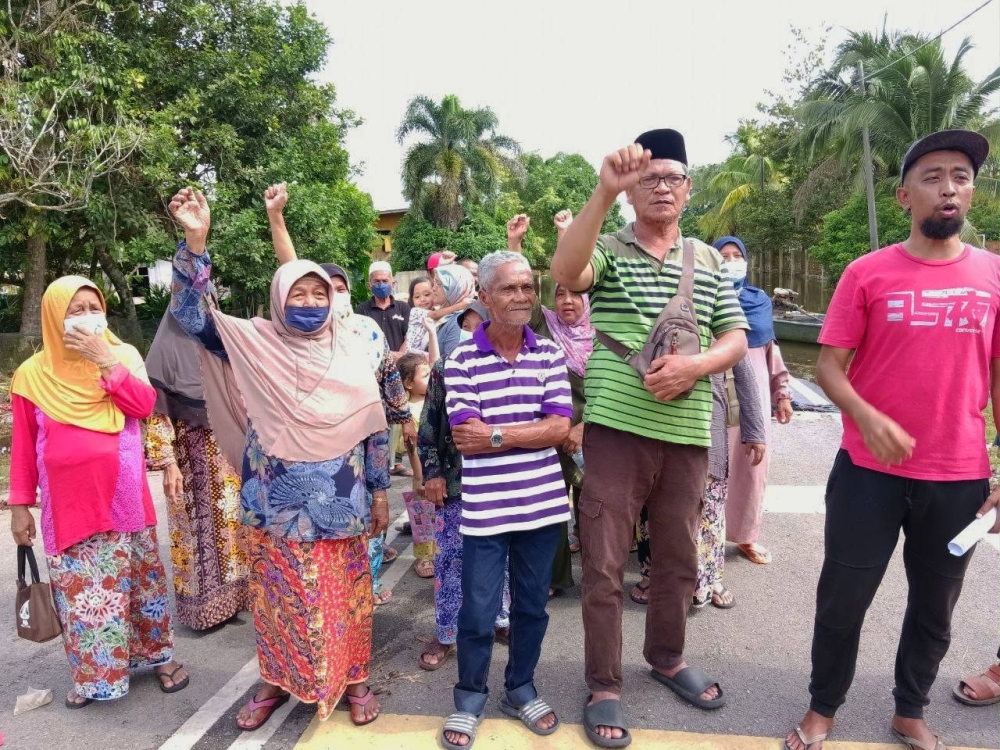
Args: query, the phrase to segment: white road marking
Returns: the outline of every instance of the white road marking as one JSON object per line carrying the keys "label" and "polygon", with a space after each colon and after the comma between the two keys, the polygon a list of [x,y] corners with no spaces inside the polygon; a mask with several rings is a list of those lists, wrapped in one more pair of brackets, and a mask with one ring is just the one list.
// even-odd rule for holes
{"label": "white road marking", "polygon": [[213,696],[208,700],[164,743],[160,746],[160,750],[190,750],[231,707],[237,700],[259,680],[259,670],[257,658],[255,657],[248,662]]}

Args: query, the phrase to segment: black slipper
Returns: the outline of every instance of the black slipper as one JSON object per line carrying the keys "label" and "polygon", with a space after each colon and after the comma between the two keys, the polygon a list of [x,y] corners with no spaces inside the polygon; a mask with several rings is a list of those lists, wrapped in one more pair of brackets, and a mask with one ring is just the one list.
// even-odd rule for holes
{"label": "black slipper", "polygon": [[83,708],[89,705],[95,701],[89,698],[85,698],[82,702],[73,702],[67,697],[64,702],[66,707],[71,710],[75,710]]}
{"label": "black slipper", "polygon": [[[606,699],[589,705],[590,696],[584,708],[584,727],[587,738],[596,745],[605,748],[619,748],[628,746],[632,740],[626,725],[620,700]],[[612,738],[602,737],[597,731],[597,726],[608,726],[623,730],[623,738]]]}
{"label": "black slipper", "polygon": [[[190,676],[186,675],[184,679],[179,682],[174,682],[174,675],[183,668],[183,664],[178,664],[176,668],[170,672],[162,671],[154,673],[159,683],[161,691],[168,694],[178,692],[188,686],[189,682]],[[166,687],[163,681],[164,677],[174,683],[171,687]]]}

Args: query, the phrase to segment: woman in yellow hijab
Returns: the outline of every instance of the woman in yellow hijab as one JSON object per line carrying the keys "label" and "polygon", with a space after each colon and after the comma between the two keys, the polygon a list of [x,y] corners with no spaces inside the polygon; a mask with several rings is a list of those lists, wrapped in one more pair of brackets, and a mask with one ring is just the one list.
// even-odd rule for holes
{"label": "woman in yellow hijab", "polygon": [[17,544],[31,546],[37,530],[30,509],[40,494],[42,538],[74,684],[65,701],[67,708],[81,708],[94,701],[120,698],[128,692],[130,667],[153,664],[163,692],[177,692],[190,682],[182,667],[173,661],[173,637],[168,610],[165,572],[158,553],[155,514],[145,472],[140,421],[150,415],[157,395],[148,381],[140,354],[108,331],[105,301],[98,288],[85,278],[69,275],[50,284],[42,299],[43,349],[17,368],[11,387],[14,425],[10,474],[12,533]]}

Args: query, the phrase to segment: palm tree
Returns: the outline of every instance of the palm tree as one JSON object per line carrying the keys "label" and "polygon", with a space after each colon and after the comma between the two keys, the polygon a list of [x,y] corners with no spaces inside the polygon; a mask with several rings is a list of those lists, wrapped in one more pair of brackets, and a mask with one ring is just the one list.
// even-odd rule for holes
{"label": "palm tree", "polygon": [[456,230],[464,215],[463,203],[478,201],[497,192],[506,173],[523,179],[524,169],[516,157],[520,152],[520,146],[515,140],[497,133],[498,119],[490,108],[464,110],[457,96],[448,95],[439,104],[427,96],[417,96],[410,101],[397,132],[397,140],[402,145],[410,134],[419,134],[425,138],[410,147],[405,156],[402,174],[404,196],[411,202],[411,209],[419,216],[429,213],[438,226]]}
{"label": "palm tree", "polygon": [[780,189],[788,180],[779,170],[771,157],[756,153],[738,153],[729,156],[709,182],[701,199],[714,206],[699,219],[698,226],[704,236],[715,237],[731,234],[736,223],[738,209],[754,192],[769,189]]}
{"label": "palm tree", "polygon": [[[951,63],[946,60],[940,39],[929,42],[924,37],[883,32],[876,34],[854,32],[838,49],[833,63],[814,84],[797,112],[802,128],[798,141],[809,160],[828,155],[836,156],[845,167],[859,172],[863,153],[862,130],[867,124],[876,176],[891,186],[897,178],[905,152],[912,142],[939,130],[957,128],[974,130],[986,136],[995,150],[1000,143],[1000,125],[988,99],[1000,90],[1000,67],[977,84],[965,71],[963,61],[973,45],[968,38],[964,39]],[[863,64],[866,77],[862,88],[860,68]]]}

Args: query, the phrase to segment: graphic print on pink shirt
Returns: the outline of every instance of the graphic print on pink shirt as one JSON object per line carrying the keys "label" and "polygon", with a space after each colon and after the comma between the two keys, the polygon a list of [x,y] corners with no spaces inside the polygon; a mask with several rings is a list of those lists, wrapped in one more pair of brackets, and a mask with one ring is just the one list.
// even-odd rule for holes
{"label": "graphic print on pink shirt", "polygon": [[967,246],[957,258],[942,261],[922,260],[909,255],[901,245],[892,245],[857,259],[845,270],[829,307],[819,342],[828,346],[856,350],[847,375],[861,397],[902,426],[917,441],[912,458],[897,467],[882,466],[868,450],[856,424],[845,415],[843,445],[855,464],[887,473],[916,479],[954,481],[990,477],[983,413],[989,397],[991,360],[1000,356],[1000,328],[996,324],[1000,295],[1000,256]]}

